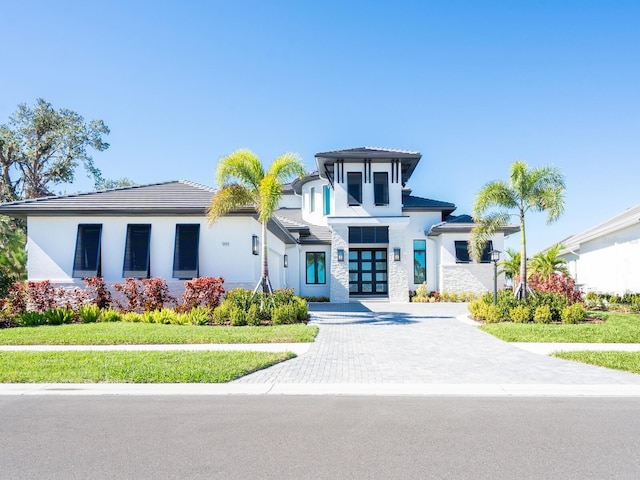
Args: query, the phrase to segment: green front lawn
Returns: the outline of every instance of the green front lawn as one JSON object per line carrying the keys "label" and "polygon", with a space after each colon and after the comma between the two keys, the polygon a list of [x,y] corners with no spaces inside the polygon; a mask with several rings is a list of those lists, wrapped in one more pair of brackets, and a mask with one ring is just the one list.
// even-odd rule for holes
{"label": "green front lawn", "polygon": [[626,371],[633,373],[640,374],[640,352],[601,351],[577,351],[575,352],[557,352],[552,355],[556,357],[604,367],[614,369]]}
{"label": "green front lawn", "polygon": [[73,324],[54,326],[26,327],[0,329],[0,345],[108,345],[131,344],[197,344],[210,343],[219,344],[242,343],[290,343],[313,342],[319,327],[299,324],[254,327],[250,326],[238,327],[216,326],[190,326],[119,322],[109,323]]}
{"label": "green front lawn", "polygon": [[210,351],[202,352],[182,351],[160,352],[119,352],[109,351],[77,352],[64,351],[60,352],[0,352],[0,383],[218,383],[229,382],[240,377],[288,359],[294,357],[294,353],[250,352],[226,352]]}
{"label": "green front lawn", "polygon": [[529,323],[525,324],[507,323],[488,324],[478,327],[482,330],[508,342],[557,342],[580,343],[640,343],[640,315],[636,314],[616,313],[603,313],[602,315],[606,320],[602,323],[587,323],[571,325],[559,324],[537,324]]}

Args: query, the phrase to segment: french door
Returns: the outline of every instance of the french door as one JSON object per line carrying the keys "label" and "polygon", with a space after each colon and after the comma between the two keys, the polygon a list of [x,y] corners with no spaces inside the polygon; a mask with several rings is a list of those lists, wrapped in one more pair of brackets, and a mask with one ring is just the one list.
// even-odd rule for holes
{"label": "french door", "polygon": [[350,295],[388,295],[387,249],[356,249],[350,248],[349,253],[349,291]]}

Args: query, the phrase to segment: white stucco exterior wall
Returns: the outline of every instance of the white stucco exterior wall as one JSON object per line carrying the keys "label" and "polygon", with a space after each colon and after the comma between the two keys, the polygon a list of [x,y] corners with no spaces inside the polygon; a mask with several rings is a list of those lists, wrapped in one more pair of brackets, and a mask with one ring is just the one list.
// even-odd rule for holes
{"label": "white stucco exterior wall", "polygon": [[[164,278],[170,284],[182,285],[184,281],[173,278],[173,264],[176,224],[200,224],[199,259],[200,276],[224,276],[226,289],[237,287],[254,288],[260,276],[261,263],[260,255],[252,255],[252,235],[261,236],[261,225],[252,217],[223,217],[212,226],[208,225],[207,219],[201,216],[174,216],[170,217],[142,216],[120,217],[100,216],[66,217],[29,217],[27,246],[29,280],[38,281],[47,279],[57,284],[77,284],[82,282],[72,277],[78,224],[102,224],[101,252],[102,274],[107,283],[123,282],[123,266],[127,224],[151,224],[150,255],[150,276]],[[285,244],[269,232],[269,269],[273,288],[283,288],[285,280],[283,261]]]}
{"label": "white stucco exterior wall", "polygon": [[562,256],[569,261],[570,271],[577,284],[585,291],[593,291],[621,295],[627,292],[640,292],[640,221],[639,223],[601,237],[580,244],[578,256],[569,254]]}

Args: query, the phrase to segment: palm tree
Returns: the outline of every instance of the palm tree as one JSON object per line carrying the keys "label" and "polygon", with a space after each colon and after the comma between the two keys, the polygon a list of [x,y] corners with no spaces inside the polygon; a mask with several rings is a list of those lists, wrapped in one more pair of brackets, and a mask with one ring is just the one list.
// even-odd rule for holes
{"label": "palm tree", "polygon": [[557,256],[562,247],[562,244],[557,243],[544,252],[540,252],[533,256],[529,263],[529,266],[532,273],[537,273],[541,275],[543,279],[547,278],[551,274],[555,272],[562,273],[568,277],[570,276],[566,260]]}
{"label": "palm tree", "polygon": [[519,273],[520,269],[520,253],[512,249],[507,248],[505,253],[510,257],[499,261],[498,264],[502,269],[497,273],[505,275],[506,279],[513,281]]}
{"label": "palm tree", "polygon": [[[491,182],[482,187],[476,196],[473,207],[473,215],[478,223],[472,232],[470,243],[473,258],[480,258],[484,246],[491,236],[508,224],[510,216],[509,210],[516,210],[520,225],[521,242],[520,255],[520,282],[516,290],[516,294],[521,300],[527,296],[527,280],[525,214],[529,211],[547,212],[547,225],[557,220],[564,211],[564,196],[565,186],[564,177],[556,167],[548,166],[529,169],[527,163],[520,161],[515,161],[510,168],[510,182],[497,181]],[[487,212],[491,209],[498,207],[497,211]]]}
{"label": "palm tree", "polygon": [[271,293],[268,270],[267,224],[273,213],[278,207],[279,201],[282,195],[282,185],[294,177],[302,177],[305,173],[305,168],[298,155],[293,153],[286,153],[276,158],[265,172],[263,167],[257,156],[247,149],[240,149],[220,159],[217,167],[216,176],[218,188],[209,205],[208,214],[209,221],[213,223],[220,217],[235,209],[248,206],[254,206],[258,214],[258,218],[262,225],[262,261],[261,278],[257,285],[256,290],[261,286],[265,294]]}

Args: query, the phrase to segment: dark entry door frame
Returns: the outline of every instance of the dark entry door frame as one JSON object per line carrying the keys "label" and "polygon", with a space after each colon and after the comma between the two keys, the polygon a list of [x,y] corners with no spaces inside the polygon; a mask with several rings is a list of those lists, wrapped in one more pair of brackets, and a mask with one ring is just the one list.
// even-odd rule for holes
{"label": "dark entry door frame", "polygon": [[388,295],[388,252],[387,248],[349,248],[349,293],[351,296],[356,295]]}

